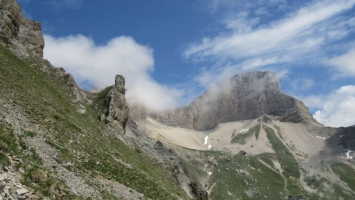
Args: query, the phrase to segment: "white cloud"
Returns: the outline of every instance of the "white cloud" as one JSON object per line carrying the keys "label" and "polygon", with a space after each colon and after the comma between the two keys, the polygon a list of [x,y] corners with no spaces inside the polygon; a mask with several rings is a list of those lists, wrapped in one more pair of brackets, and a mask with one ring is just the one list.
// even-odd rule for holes
{"label": "white cloud", "polygon": [[[225,56],[237,59],[251,56],[255,56],[267,53],[268,54],[276,52],[293,50],[295,49],[308,51],[314,47],[318,47],[324,38],[315,37],[314,32],[318,29],[322,27],[322,24],[317,24],[334,16],[350,8],[354,5],[355,1],[342,0],[331,3],[328,1],[317,3],[308,7],[303,8],[293,13],[285,19],[272,23],[265,27],[257,28],[247,33],[240,34],[237,32],[233,32],[228,35],[223,35],[212,38],[205,38],[201,43],[192,45],[184,52],[184,56],[188,58],[194,56],[198,56],[202,57],[209,56]],[[244,20],[245,16],[233,19],[228,19],[227,26],[226,28],[230,28],[231,21],[235,20],[236,24],[241,24],[240,20]],[[319,35],[324,37],[324,33]],[[248,24],[247,22],[243,24]]]}
{"label": "white cloud", "polygon": [[[203,68],[199,74],[194,77],[194,80],[207,90],[212,86],[226,79],[235,74],[244,72],[248,71],[252,71],[261,67],[270,66],[281,63],[287,62],[291,58],[285,57],[271,57],[269,58],[252,58],[243,62],[236,64],[229,63],[225,64],[226,63],[220,63],[209,69]],[[277,69],[277,70],[272,67],[268,68],[263,68],[267,71],[275,71],[280,79],[288,73],[288,69]]]}
{"label": "white cloud", "polygon": [[[264,68],[273,65],[281,70],[288,68],[300,63],[321,57],[324,53],[326,49],[332,48],[331,44],[338,41],[348,35],[353,29],[354,20],[348,19],[341,15],[354,6],[355,0],[340,0],[336,1],[326,0],[321,1],[314,1],[301,8],[292,12],[276,21],[272,21],[266,24],[260,24],[260,20],[250,15],[250,13],[243,11],[235,15],[229,15],[223,21],[224,29],[219,31],[218,36],[206,37],[185,49],[183,56],[187,59],[191,59],[197,61],[209,61],[216,62],[215,66],[211,68],[206,68],[196,79],[206,80],[206,77],[211,77],[211,81],[223,79],[225,74],[232,72],[242,72]],[[215,0],[213,4],[215,8],[219,5],[227,5],[232,4],[232,1],[225,0],[221,1]],[[260,0],[255,4],[262,5],[265,1]],[[320,59],[312,62],[319,63]],[[247,7],[247,3],[241,6]]]}
{"label": "white cloud", "polygon": [[332,66],[338,69],[341,73],[341,75],[346,76],[355,76],[355,49],[350,49],[348,52],[342,55],[335,57],[332,58],[326,61],[325,60],[325,64]]}
{"label": "white cloud", "polygon": [[313,87],[314,83],[313,79],[309,78],[297,78],[299,79],[292,80],[290,83],[291,87],[296,91],[300,91],[307,90]]}
{"label": "white cloud", "polygon": [[257,7],[258,6],[267,4],[269,6],[275,6],[279,7],[285,4],[287,0],[256,0],[252,1],[248,0],[200,0],[202,5],[207,8],[210,12],[215,13],[219,11],[220,10],[226,10],[224,9],[231,10],[244,10]]}
{"label": "white cloud", "polygon": [[44,58],[49,60],[52,64],[58,67],[63,67],[69,72],[73,74],[79,84],[82,85],[87,81],[96,87],[102,88],[106,86],[113,85],[116,74],[122,74],[126,79],[126,89],[127,87],[126,97],[129,103],[143,103],[147,108],[155,110],[161,110],[177,106],[177,103],[182,95],[182,91],[166,86],[159,84],[152,79],[150,75],[154,68],[153,50],[148,47],[138,44],[130,37],[123,36],[114,38],[104,45],[96,45],[92,39],[82,35],[55,38],[49,35],[44,36],[46,44],[44,51]]}
{"label": "white cloud", "polygon": [[248,16],[249,16],[249,12],[245,11],[246,12],[242,12],[235,14],[237,15],[228,16],[223,20],[227,29],[229,29],[233,30],[235,34],[238,33],[238,34],[247,33],[251,31],[253,26],[257,25],[259,22],[259,18],[253,18],[249,19]]}
{"label": "white cloud", "polygon": [[47,2],[45,2],[54,8],[59,9],[67,8],[71,8],[76,9],[81,7],[82,5],[84,0],[63,0],[59,1],[55,0],[47,0]]}
{"label": "white cloud", "polygon": [[346,85],[348,86],[343,86],[339,89],[322,98],[312,97],[313,103],[317,102],[321,104],[321,109],[315,112],[314,117],[317,120],[321,123],[327,126],[337,127],[344,126],[344,127],[349,126],[355,125],[355,85]]}
{"label": "white cloud", "polygon": [[[321,109],[323,106],[325,98],[323,95],[315,96],[317,95],[312,95],[305,97],[299,96],[301,97],[297,97],[302,100],[307,107],[315,109]],[[295,96],[297,96],[296,94]]]}
{"label": "white cloud", "polygon": [[253,12],[257,15],[265,15],[269,12],[265,9],[267,8],[259,8],[257,9]]}

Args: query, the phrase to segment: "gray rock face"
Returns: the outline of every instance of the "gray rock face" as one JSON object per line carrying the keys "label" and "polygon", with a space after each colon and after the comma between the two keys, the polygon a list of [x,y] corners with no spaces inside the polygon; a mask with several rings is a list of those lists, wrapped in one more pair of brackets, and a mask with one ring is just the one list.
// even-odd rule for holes
{"label": "gray rock face", "polygon": [[26,19],[23,15],[21,11],[20,5],[15,2],[15,0],[0,0],[0,42],[4,45],[8,47],[13,53],[21,57],[26,57],[30,55],[38,56],[42,58],[43,56],[44,41],[41,29],[41,24],[38,22]]}
{"label": "gray rock face", "polygon": [[250,72],[243,74],[238,74],[225,81],[220,83],[197,98],[188,106],[158,114],[156,114],[150,116],[167,125],[192,129],[201,131],[208,130],[214,127],[219,123],[230,122],[240,120],[254,119],[264,114],[276,116],[282,121],[299,123],[305,120],[314,120],[309,112],[308,108],[300,101],[281,92],[279,81],[275,73],[269,72]]}
{"label": "gray rock face", "polygon": [[[75,81],[74,77],[69,73],[64,75],[64,79],[65,79],[70,90],[72,91],[76,98],[75,101],[87,102],[88,101],[86,95],[83,91],[77,84]],[[65,69],[61,68],[62,69],[64,70]],[[65,71],[64,72],[65,74]]]}
{"label": "gray rock face", "polygon": [[106,117],[110,125],[113,129],[113,130],[117,130],[120,132],[124,133],[124,131],[129,114],[129,109],[127,103],[126,105],[125,92],[125,78],[121,75],[116,75],[115,84],[115,85],[111,90],[108,97],[107,101],[106,110]]}

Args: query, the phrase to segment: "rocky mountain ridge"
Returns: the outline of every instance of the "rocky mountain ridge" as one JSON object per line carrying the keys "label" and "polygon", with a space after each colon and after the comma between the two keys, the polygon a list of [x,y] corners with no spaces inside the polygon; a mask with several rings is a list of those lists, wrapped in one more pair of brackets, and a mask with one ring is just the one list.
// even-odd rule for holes
{"label": "rocky mountain ridge", "polygon": [[258,72],[250,72],[243,74],[238,74],[225,81],[218,84],[197,98],[188,106],[161,113],[151,115],[153,118],[162,123],[170,126],[187,128],[200,131],[208,130],[220,123],[231,122],[241,120],[255,119],[264,114],[277,116],[280,121],[298,123],[306,121],[315,121],[306,106],[300,101],[281,92],[279,81],[275,73],[269,72]]}
{"label": "rocky mountain ridge", "polygon": [[43,57],[44,40],[42,34],[41,25],[39,22],[30,20],[25,18],[22,13],[20,5],[13,0],[0,0],[0,42],[11,50],[15,54],[21,57],[27,57],[31,55],[37,56],[41,58]]}

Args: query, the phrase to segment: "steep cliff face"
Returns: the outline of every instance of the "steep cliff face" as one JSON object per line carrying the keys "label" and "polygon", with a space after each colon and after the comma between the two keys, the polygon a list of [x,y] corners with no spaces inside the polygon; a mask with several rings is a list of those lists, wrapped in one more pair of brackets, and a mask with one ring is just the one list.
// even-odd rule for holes
{"label": "steep cliff face", "polygon": [[307,108],[302,102],[281,92],[279,81],[275,73],[269,72],[251,72],[243,74],[238,74],[225,81],[220,83],[194,100],[190,105],[160,114],[151,116],[160,122],[168,125],[187,128],[202,131],[210,129],[220,123],[241,120],[254,119],[264,114],[267,114],[279,117],[279,121],[292,122],[298,123],[307,120],[313,120],[313,119]]}
{"label": "steep cliff face", "polygon": [[124,133],[125,126],[128,119],[129,111],[127,103],[126,105],[125,92],[125,78],[121,75],[116,75],[115,81],[115,85],[114,86],[109,93],[109,95],[107,101],[106,110],[106,114],[105,114],[110,126],[116,131],[120,133]]}
{"label": "steep cliff face", "polygon": [[19,5],[13,0],[0,0],[0,42],[9,48],[12,52],[18,56],[22,57],[26,57],[30,55],[38,56],[42,58],[43,56],[44,41],[41,29],[41,23],[24,18]]}

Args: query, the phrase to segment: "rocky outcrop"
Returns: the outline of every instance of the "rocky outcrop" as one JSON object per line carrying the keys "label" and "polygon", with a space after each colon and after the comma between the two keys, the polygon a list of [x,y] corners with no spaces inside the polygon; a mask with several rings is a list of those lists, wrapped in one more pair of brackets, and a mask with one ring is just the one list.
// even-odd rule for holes
{"label": "rocky outcrop", "polygon": [[279,81],[275,73],[269,72],[251,72],[243,74],[238,74],[225,81],[220,83],[194,100],[190,105],[181,108],[150,116],[167,125],[192,129],[201,131],[208,130],[214,127],[219,123],[241,120],[254,119],[264,114],[272,115],[278,117],[280,121],[298,123],[307,120],[314,120],[309,112],[308,108],[300,101],[281,92]]}
{"label": "rocky outcrop", "polygon": [[197,184],[195,182],[191,182],[189,185],[191,190],[191,193],[193,193],[196,199],[199,200],[206,200],[210,199],[208,197],[208,193],[204,190]]}
{"label": "rocky outcrop", "polygon": [[[0,170],[0,199],[38,199],[38,196],[37,196],[27,187],[21,184],[20,181],[22,178],[21,171],[23,174],[23,170],[24,169],[20,168],[19,172],[10,166],[6,167],[5,166],[5,171]],[[18,161],[13,161],[18,163],[20,160]],[[11,162],[13,162],[12,159]]]}
{"label": "rocky outcrop", "polygon": [[0,42],[4,45],[8,47],[12,52],[18,56],[22,57],[26,57],[30,55],[38,56],[42,58],[43,56],[44,41],[41,28],[41,23],[34,21],[24,18],[24,17],[21,11],[20,5],[15,2],[15,0],[0,0]]}
{"label": "rocky outcrop", "polygon": [[[67,84],[69,88],[73,93],[75,97],[75,102],[81,101],[82,102],[88,102],[88,100],[85,93],[77,84],[73,76],[69,73],[68,73],[64,75],[64,79],[65,79]],[[61,69],[65,70],[62,68],[61,68]]]}
{"label": "rocky outcrop", "polygon": [[125,78],[121,75],[116,75],[115,81],[115,85],[114,86],[109,93],[106,106],[106,111],[105,115],[111,128],[116,132],[117,131],[120,133],[125,133],[124,129],[125,129],[129,114],[129,109],[127,103],[126,105],[125,92]]}
{"label": "rocky outcrop", "polygon": [[[0,0],[0,42],[7,47],[16,55],[22,57],[35,56],[41,58],[43,58],[44,41],[41,29],[41,23],[27,19],[22,14],[20,5],[14,0]],[[51,73],[52,69],[56,69],[56,75],[63,77],[66,81],[69,88],[73,93],[76,99],[73,101],[87,102],[87,98],[85,93],[76,83],[72,75],[71,74],[67,74],[63,68],[56,68],[50,63],[46,60],[43,60],[42,66],[39,66],[43,72]]]}

